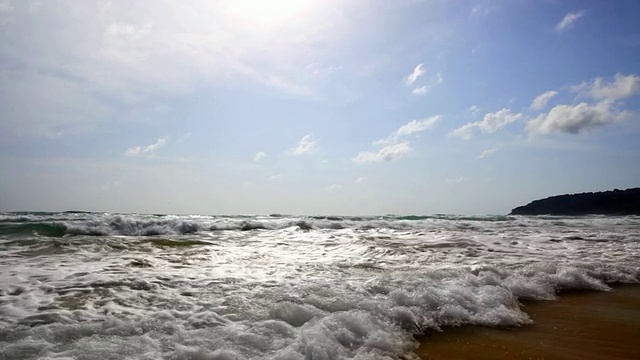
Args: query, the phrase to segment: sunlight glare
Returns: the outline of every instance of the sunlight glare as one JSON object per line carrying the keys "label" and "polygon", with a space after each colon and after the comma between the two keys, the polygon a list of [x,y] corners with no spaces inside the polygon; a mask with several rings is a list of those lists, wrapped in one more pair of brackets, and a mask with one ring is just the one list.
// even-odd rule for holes
{"label": "sunlight glare", "polygon": [[238,19],[253,23],[255,25],[275,26],[281,23],[292,19],[310,10],[315,1],[295,0],[233,0],[228,3],[227,8],[228,13]]}

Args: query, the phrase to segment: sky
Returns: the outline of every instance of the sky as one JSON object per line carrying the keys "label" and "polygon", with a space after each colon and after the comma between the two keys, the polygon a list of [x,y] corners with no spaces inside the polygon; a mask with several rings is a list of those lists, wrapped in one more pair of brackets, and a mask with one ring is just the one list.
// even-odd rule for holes
{"label": "sky", "polygon": [[454,1],[384,0],[234,0],[204,1],[0,0],[0,211],[87,211],[196,214],[320,214],[353,215],[414,214],[503,214],[532,200],[558,194],[640,187],[640,5],[637,1],[533,0]]}

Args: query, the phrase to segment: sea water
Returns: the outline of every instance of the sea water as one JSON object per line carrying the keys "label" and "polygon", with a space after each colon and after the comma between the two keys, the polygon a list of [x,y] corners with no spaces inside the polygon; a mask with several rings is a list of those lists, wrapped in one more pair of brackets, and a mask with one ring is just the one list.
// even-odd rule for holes
{"label": "sea water", "polygon": [[640,279],[640,217],[469,216],[393,216],[355,217],[150,215],[73,212],[37,213],[0,213],[0,359],[411,359],[417,345],[414,335],[464,324],[515,328],[532,322],[521,309],[520,300],[553,300],[559,292],[569,290],[608,291],[611,283],[637,283]]}

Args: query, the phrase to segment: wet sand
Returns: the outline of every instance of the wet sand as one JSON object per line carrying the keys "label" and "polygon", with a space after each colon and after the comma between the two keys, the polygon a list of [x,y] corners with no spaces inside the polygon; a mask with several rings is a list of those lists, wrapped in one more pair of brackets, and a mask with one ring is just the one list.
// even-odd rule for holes
{"label": "wet sand", "polygon": [[578,292],[561,294],[558,300],[527,303],[522,307],[535,323],[518,328],[502,329],[468,326],[457,328],[449,328],[442,332],[433,333],[420,338],[421,346],[415,351],[423,359],[567,359],[640,359],[640,285],[623,285],[614,287],[613,292]]}

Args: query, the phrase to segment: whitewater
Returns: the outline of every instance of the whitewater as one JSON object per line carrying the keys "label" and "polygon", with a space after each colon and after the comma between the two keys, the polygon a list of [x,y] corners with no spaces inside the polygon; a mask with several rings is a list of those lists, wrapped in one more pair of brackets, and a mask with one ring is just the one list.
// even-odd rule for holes
{"label": "whitewater", "polygon": [[524,326],[533,322],[520,306],[522,301],[553,301],[560,292],[574,290],[609,291],[612,284],[640,282],[640,217],[585,216],[581,217],[529,216],[386,216],[364,217],[150,215],[77,212],[48,213],[16,212],[0,214],[0,359],[414,359],[417,335],[463,325],[502,327]]}

